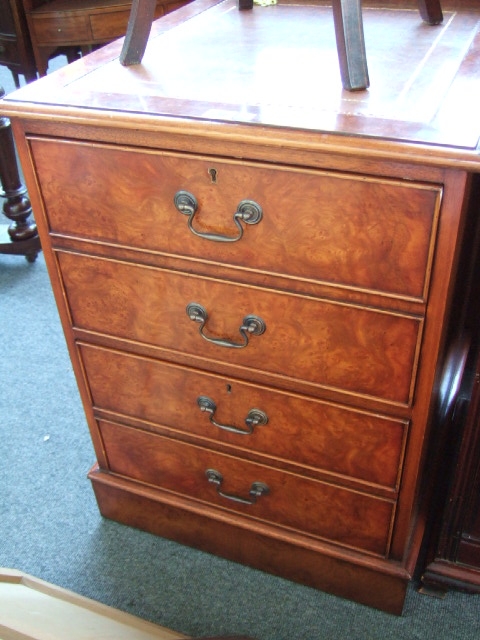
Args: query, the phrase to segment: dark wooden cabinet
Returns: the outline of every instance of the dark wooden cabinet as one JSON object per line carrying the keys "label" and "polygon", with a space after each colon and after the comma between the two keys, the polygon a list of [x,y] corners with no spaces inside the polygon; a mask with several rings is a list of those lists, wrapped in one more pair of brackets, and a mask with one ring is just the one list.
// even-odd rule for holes
{"label": "dark wooden cabinet", "polygon": [[[76,47],[81,53],[88,53],[93,48],[109,42],[125,34],[132,3],[131,0],[23,0],[30,31],[32,45],[38,71],[41,76],[46,75],[49,57],[59,48],[69,48]],[[154,16],[159,17],[185,4],[189,0],[158,0]]]}
{"label": "dark wooden cabinet", "polygon": [[478,358],[469,391],[460,400],[457,406],[457,417],[452,426],[462,432],[456,454],[449,485],[441,513],[441,517],[433,534],[429,556],[421,581],[427,589],[442,591],[457,589],[474,593],[480,593],[480,358]]}
{"label": "dark wooden cabinet", "polygon": [[480,592],[480,383],[480,360],[478,360],[474,379],[473,390],[467,415],[455,482],[452,489],[452,517],[450,517],[454,524],[449,533],[450,540],[445,555],[448,560],[452,560],[456,563],[458,571],[452,573],[457,585],[472,591]]}
{"label": "dark wooden cabinet", "polygon": [[37,78],[37,72],[27,24],[23,7],[22,0],[0,0],[0,64],[8,67],[12,73],[16,86],[19,87],[19,74],[24,75],[27,82]]}
{"label": "dark wooden cabinet", "polygon": [[[480,261],[478,257],[479,237],[475,237],[470,254],[473,258],[473,264],[467,277],[467,286],[464,291],[462,321],[456,331],[458,344],[463,340],[467,347],[465,366],[460,373],[458,393],[451,411],[446,417],[447,442],[445,454],[441,462],[437,486],[437,495],[438,514],[433,514],[433,522],[422,579],[424,587],[431,590],[444,591],[452,588],[480,594],[480,316],[479,312],[480,288]],[[480,210],[479,188],[474,195],[477,202],[477,217]]]}

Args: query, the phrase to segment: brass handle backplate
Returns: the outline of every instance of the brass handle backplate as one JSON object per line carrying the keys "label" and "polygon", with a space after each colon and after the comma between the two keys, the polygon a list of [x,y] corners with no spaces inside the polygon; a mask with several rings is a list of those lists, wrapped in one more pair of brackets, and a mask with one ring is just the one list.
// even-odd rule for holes
{"label": "brass handle backplate", "polygon": [[269,488],[265,483],[258,481],[253,482],[249,491],[249,498],[245,498],[234,494],[230,494],[222,491],[221,486],[223,482],[223,477],[221,473],[213,469],[207,469],[205,473],[208,481],[216,485],[218,495],[224,498],[238,503],[250,505],[255,504],[260,497],[266,495],[270,492]]}
{"label": "brass handle backplate", "polygon": [[249,336],[253,335],[257,336],[262,334],[266,331],[266,326],[263,320],[257,316],[251,315],[245,316],[239,329],[239,331],[243,339],[241,343],[237,343],[223,338],[214,338],[207,336],[204,332],[204,328],[208,318],[207,310],[201,305],[197,303],[189,303],[186,308],[186,313],[191,320],[200,324],[199,332],[202,337],[209,342],[221,346],[231,348],[245,348],[249,343]]}
{"label": "brass handle backplate", "polygon": [[184,190],[179,190],[174,197],[174,204],[177,210],[188,217],[188,227],[193,234],[197,236],[211,241],[220,242],[235,242],[240,240],[243,236],[244,230],[241,223],[252,225],[257,224],[263,218],[263,211],[259,204],[251,200],[242,200],[239,204],[233,218],[235,224],[239,233],[235,236],[228,236],[212,232],[201,232],[195,229],[193,225],[193,220],[198,208],[198,203],[194,195]]}
{"label": "brass handle backplate", "polygon": [[205,396],[201,396],[197,398],[197,403],[201,411],[208,413],[211,424],[223,430],[238,434],[247,435],[252,434],[255,427],[264,425],[268,423],[268,418],[266,414],[259,409],[254,408],[250,409],[245,419],[246,429],[230,425],[223,424],[216,421],[214,417],[217,406],[213,400]]}

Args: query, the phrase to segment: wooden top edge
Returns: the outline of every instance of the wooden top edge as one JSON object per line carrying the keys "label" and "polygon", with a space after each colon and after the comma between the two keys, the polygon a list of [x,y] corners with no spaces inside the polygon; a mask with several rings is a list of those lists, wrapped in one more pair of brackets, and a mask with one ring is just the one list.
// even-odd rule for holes
{"label": "wooden top edge", "polygon": [[183,138],[192,136],[209,141],[222,141],[247,145],[257,145],[260,134],[262,138],[262,146],[267,147],[301,150],[319,153],[326,152],[332,155],[349,155],[361,158],[398,161],[435,167],[480,172],[480,149],[464,149],[447,146],[421,144],[413,142],[383,139],[369,139],[368,148],[365,144],[365,136],[352,136],[326,132],[308,132],[301,130],[282,128],[261,127],[254,125],[197,121],[180,117],[154,116],[142,116],[113,112],[104,112],[98,118],[93,114],[87,114],[81,109],[57,107],[51,107],[46,114],[30,108],[26,104],[12,101],[1,106],[2,114],[12,119],[21,121],[24,131],[38,133],[42,123],[48,123],[51,134],[55,136],[55,124],[71,126],[72,138],[77,138],[76,129],[80,126],[109,128],[113,130],[120,130],[117,137],[121,144],[122,130],[132,130],[146,133],[151,132],[175,135]]}

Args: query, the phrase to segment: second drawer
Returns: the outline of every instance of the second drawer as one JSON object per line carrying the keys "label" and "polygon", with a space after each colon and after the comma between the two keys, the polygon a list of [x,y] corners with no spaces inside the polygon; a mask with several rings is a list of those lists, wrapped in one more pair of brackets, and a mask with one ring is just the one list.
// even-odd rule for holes
{"label": "second drawer", "polygon": [[[410,405],[421,336],[422,318],[410,316],[252,287],[176,272],[77,254],[58,252],[74,327],[141,342],[206,360],[210,369],[215,361],[230,366],[243,367],[242,377],[255,369],[279,377],[292,377],[308,384],[379,398],[397,404]],[[252,316],[263,323],[263,332],[255,332],[260,325],[249,320]],[[203,323],[199,307],[206,313]]]}

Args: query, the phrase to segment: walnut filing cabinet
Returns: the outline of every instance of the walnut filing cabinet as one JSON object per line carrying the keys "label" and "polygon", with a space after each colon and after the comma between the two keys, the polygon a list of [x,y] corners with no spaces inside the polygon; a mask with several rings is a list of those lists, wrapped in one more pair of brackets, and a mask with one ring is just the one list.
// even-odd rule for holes
{"label": "walnut filing cabinet", "polygon": [[[89,474],[103,516],[399,615],[416,562],[429,505],[424,469],[436,442],[435,414],[455,312],[450,308],[464,241],[477,216],[471,186],[477,181],[480,96],[475,82],[480,64],[479,13],[453,10],[442,33],[419,22],[417,11],[370,9],[366,19],[372,87],[367,92],[343,93],[339,77],[330,7],[317,4],[282,5],[240,13],[233,1],[198,0],[155,22],[142,64],[126,68],[117,62],[122,42],[116,42],[7,97],[1,107],[12,121],[52,283],[98,460]],[[406,37],[413,32],[417,40],[413,52]]]}

